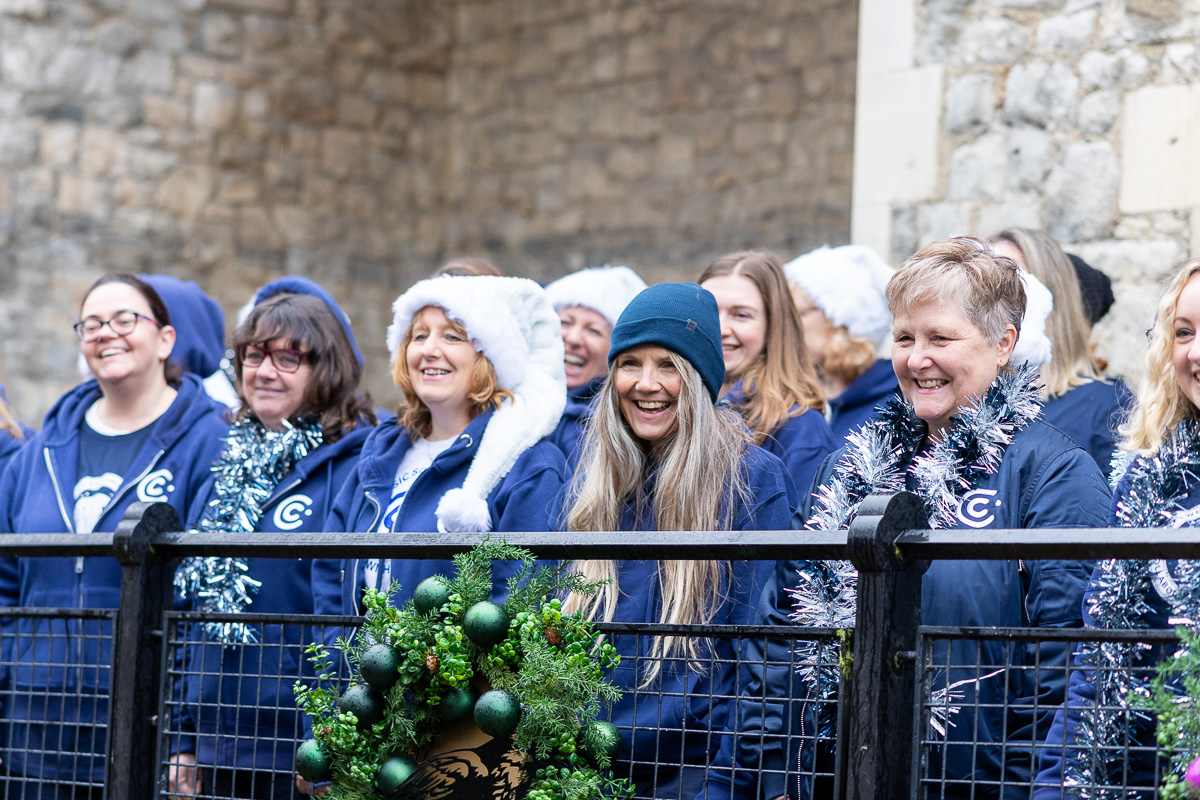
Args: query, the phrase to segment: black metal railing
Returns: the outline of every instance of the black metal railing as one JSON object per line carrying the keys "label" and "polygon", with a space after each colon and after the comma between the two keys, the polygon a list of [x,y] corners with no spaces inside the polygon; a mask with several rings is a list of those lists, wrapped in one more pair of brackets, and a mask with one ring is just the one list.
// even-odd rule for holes
{"label": "black metal railing", "polygon": [[[857,613],[852,640],[825,630],[723,626],[661,630],[657,626],[607,627],[608,634],[726,637],[739,667],[746,642],[771,638],[788,643],[802,640],[835,638],[851,649],[837,700],[835,736],[815,730],[785,730],[776,734],[827,752],[806,767],[817,796],[859,799],[929,796],[1000,796],[1007,788],[1004,777],[956,788],[939,767],[946,747],[971,746],[970,738],[952,743],[930,733],[930,722],[952,701],[932,697],[932,688],[949,668],[934,656],[941,641],[999,642],[1001,647],[1037,647],[1048,641],[1072,643],[1125,638],[1161,643],[1174,640],[1172,631],[1104,632],[1088,630],[925,628],[920,627],[921,578],[931,559],[1200,559],[1200,532],[1170,529],[928,531],[918,499],[903,493],[867,498],[849,532],[716,532],[571,534],[545,533],[506,534],[504,539],[547,559],[623,559],[850,560],[859,570]],[[115,611],[8,609],[2,615],[4,644],[0,700],[7,706],[21,690],[11,679],[17,660],[11,647],[21,635],[15,619],[77,618],[96,621],[93,639],[108,646],[103,621],[111,620],[111,664],[106,732],[105,765],[94,796],[120,800],[164,797],[164,769],[178,748],[171,743],[187,733],[178,722],[185,700],[173,694],[186,667],[177,657],[186,627],[211,618],[171,610],[171,581],[177,558],[190,555],[278,558],[443,558],[469,550],[483,538],[477,534],[187,534],[166,504],[136,504],[114,534],[11,534],[0,536],[0,557],[115,556],[122,567],[121,605]],[[628,759],[631,772],[718,766],[679,764],[678,753],[654,744],[673,740],[646,720],[654,748]],[[977,725],[985,716],[1006,712],[966,698],[941,712],[958,725]],[[293,626],[354,625],[362,620],[280,615],[241,615],[245,621]],[[709,696],[710,703],[792,702],[801,692],[783,686],[779,697],[746,697],[739,680],[729,693]],[[287,754],[302,733],[295,723],[284,740],[258,743],[265,750]],[[706,733],[716,740],[729,735],[768,737],[763,731],[734,731],[715,726]],[[982,679],[994,665],[981,654],[974,679]],[[1,753],[23,746],[0,731]],[[734,763],[725,769],[761,771],[760,765]],[[780,674],[793,675],[796,663],[779,663]],[[282,665],[274,680],[295,681]],[[37,755],[47,758],[54,743],[48,741]],[[795,780],[795,765],[789,765],[785,777]],[[1034,657],[1030,670],[1043,668]],[[1001,680],[1025,679],[1017,673]]]}

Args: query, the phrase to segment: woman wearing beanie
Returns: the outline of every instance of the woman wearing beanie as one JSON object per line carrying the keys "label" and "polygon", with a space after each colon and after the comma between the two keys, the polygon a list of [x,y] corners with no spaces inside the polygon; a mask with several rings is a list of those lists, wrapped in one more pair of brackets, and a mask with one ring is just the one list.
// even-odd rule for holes
{"label": "woman wearing beanie", "polygon": [[561,322],[567,390],[567,403],[560,423],[550,438],[563,452],[572,468],[578,460],[580,440],[591,414],[592,402],[606,375],[611,331],[620,315],[630,301],[647,286],[631,268],[623,266],[606,266],[586,269],[570,274],[550,284],[546,292]]}
{"label": "woman wearing beanie", "polygon": [[805,335],[805,340],[829,397],[830,415],[829,424],[838,443],[870,419],[877,407],[896,394],[898,385],[889,359],[877,359],[877,350],[887,336],[891,321],[883,291],[894,270],[869,248],[856,244],[832,248],[824,246],[784,264],[783,269],[789,282]]}
{"label": "woman wearing beanie", "polygon": [[[593,420],[585,436],[582,458],[567,495],[565,525],[571,531],[779,530],[790,527],[788,484],[781,461],[753,444],[741,418],[731,409],[714,405],[725,377],[716,299],[695,283],[659,284],[640,293],[623,311],[612,333],[606,378],[597,395]],[[719,698],[731,696],[734,686],[734,646],[729,640],[617,635],[612,642],[623,658],[612,678],[626,693],[610,712],[625,745],[615,767],[618,777],[631,778],[642,797],[692,798],[702,789],[708,763],[720,745],[730,708]],[[611,582],[595,597],[568,596],[563,611],[582,610],[590,619],[631,623],[742,624],[752,619],[767,565],[725,561],[621,561],[579,561],[582,574]]]}
{"label": "woman wearing beanie", "polygon": [[[553,529],[553,506],[565,480],[565,462],[558,448],[542,439],[556,427],[565,401],[559,322],[541,287],[529,279],[487,276],[445,276],[421,281],[396,300],[386,342],[392,355],[393,379],[405,395],[395,419],[381,423],[365,442],[359,461],[325,521],[325,530],[384,532],[540,531]],[[317,560],[313,564],[313,587],[317,614],[360,614],[364,588],[386,589],[394,581],[401,585],[392,602],[402,606],[423,579],[437,573],[453,574],[450,560]],[[512,573],[507,564],[497,564],[493,574],[498,593]]]}
{"label": "woman wearing beanie", "polygon": [[1091,347],[1091,328],[1085,313],[1077,274],[1068,257],[1054,239],[1042,231],[1010,227],[992,238],[996,251],[1012,260],[1047,286],[1053,297],[1053,308],[1048,317],[1048,334],[1053,346],[1052,359],[1042,367],[1041,378],[1045,388],[1044,421],[1064,432],[1092,455],[1107,478],[1110,473],[1118,436],[1117,430],[1133,404],[1132,392],[1120,378],[1105,379]]}
{"label": "woman wearing beanie", "polygon": [[[335,495],[350,475],[375,420],[371,399],[358,391],[363,369],[356,358],[353,335],[339,324],[339,309],[327,294],[276,290],[268,283],[256,304],[232,338],[241,406],[206,491],[190,515],[194,530],[293,533],[321,531]],[[313,676],[303,648],[315,637],[312,629],[291,625],[247,626],[235,623],[213,623],[191,626],[178,727],[184,738],[170,742],[181,767],[170,770],[171,789],[190,796],[197,787],[193,764],[200,764],[204,790],[221,797],[273,798],[294,796],[290,771],[303,727],[291,686],[299,675]],[[311,559],[248,558],[242,562],[216,557],[187,559],[176,573],[176,585],[197,610],[220,613],[247,610],[255,613],[312,614]],[[293,290],[307,288],[303,282],[287,281]]]}
{"label": "woman wearing beanie", "polygon": [[[84,296],[75,330],[93,378],[65,394],[47,414],[43,428],[15,454],[0,480],[0,530],[23,533],[110,532],[116,529],[131,502],[168,502],[183,520],[200,496],[228,426],[221,415],[225,409],[206,395],[197,376],[184,373],[169,360],[176,338],[169,313],[156,291],[134,275],[114,274],[99,279]],[[102,797],[107,766],[105,762],[112,619],[23,618],[15,621],[14,661],[6,667],[9,688],[0,728],[7,797]],[[116,610],[121,597],[121,565],[110,557],[0,559],[0,603],[7,606]]]}
{"label": "woman wearing beanie", "polygon": [[813,367],[798,316],[787,290],[787,283],[778,258],[772,254],[746,251],[724,255],[709,264],[700,277],[700,284],[715,295],[720,315],[722,352],[726,371],[721,396],[742,414],[756,443],[783,460],[794,485],[802,493],[807,491],[822,460],[835,449],[835,440],[823,415],[825,395]]}

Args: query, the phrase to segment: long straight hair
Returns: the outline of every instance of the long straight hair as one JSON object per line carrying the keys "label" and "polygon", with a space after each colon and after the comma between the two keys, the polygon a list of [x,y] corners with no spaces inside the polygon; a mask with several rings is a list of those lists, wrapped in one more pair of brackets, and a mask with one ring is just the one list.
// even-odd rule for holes
{"label": "long straight hair", "polygon": [[762,300],[766,315],[766,332],[763,351],[747,368],[741,377],[745,400],[740,409],[756,443],[761,445],[787,418],[798,415],[809,409],[823,410],[826,402],[825,393],[805,344],[802,327],[780,260],[772,253],[744,251],[721,256],[706,267],[699,279],[700,285],[712,278],[723,276],[743,276],[754,284]]}
{"label": "long straight hair", "polygon": [[1174,324],[1179,298],[1188,281],[1200,272],[1200,257],[1185,263],[1172,277],[1159,302],[1156,320],[1145,357],[1145,372],[1139,384],[1135,405],[1127,422],[1118,429],[1123,438],[1120,444],[1122,449],[1148,455],[1156,453],[1162,446],[1171,430],[1184,419],[1200,419],[1200,412],[1185,395],[1180,387],[1175,373],[1173,360],[1174,340]]}
{"label": "long straight hair", "polygon": [[[681,389],[676,405],[676,428],[668,438],[649,453],[622,416],[612,368],[598,395],[598,404],[585,440],[583,454],[568,493],[566,527],[573,531],[620,531],[623,510],[632,503],[640,513],[652,512],[658,531],[728,530],[748,496],[747,479],[741,464],[750,438],[741,419],[731,409],[714,407],[697,371],[686,359],[672,352],[671,360],[681,376]],[[662,602],[658,622],[670,624],[703,624],[711,621],[727,596],[730,568],[728,561],[658,561],[657,573]],[[577,561],[576,570],[589,579],[606,579],[610,582],[598,594],[589,597],[571,593],[564,602],[564,612],[581,611],[590,619],[613,620],[621,590],[615,560]],[[699,653],[695,640],[685,637],[655,637],[642,685],[648,685],[661,675],[661,661],[682,652],[694,661]],[[652,494],[647,495],[646,480],[654,473]]]}
{"label": "long straight hair", "polygon": [[1054,239],[1042,231],[1022,228],[1010,228],[1000,232],[992,239],[1010,243],[1021,251],[1029,271],[1049,289],[1053,298],[1053,307],[1046,322],[1047,333],[1052,345],[1052,360],[1041,368],[1041,378],[1049,397],[1056,397],[1075,387],[1100,378],[1101,374],[1090,346],[1091,327],[1085,314],[1077,275],[1066,254]]}

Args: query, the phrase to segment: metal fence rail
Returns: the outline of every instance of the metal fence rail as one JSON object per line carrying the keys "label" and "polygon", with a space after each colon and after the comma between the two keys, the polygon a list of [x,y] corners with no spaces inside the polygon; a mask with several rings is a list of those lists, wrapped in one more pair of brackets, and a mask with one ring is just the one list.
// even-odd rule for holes
{"label": "metal fence rail", "polygon": [[[539,558],[850,560],[859,570],[857,617],[850,652],[839,655],[839,664],[849,663],[835,702],[822,716],[833,726],[773,731],[737,730],[738,709],[755,704],[804,702],[804,692],[795,685],[794,641],[835,638],[837,632],[794,628],[603,626],[608,636],[702,636],[727,643],[728,662],[707,664],[733,669],[734,686],[718,691],[702,688],[686,699],[710,710],[708,728],[673,729],[648,716],[634,725],[635,748],[619,765],[629,776],[652,775],[638,796],[649,796],[656,775],[686,771],[679,757],[679,737],[699,734],[719,749],[727,737],[779,737],[788,753],[809,751],[814,757],[784,766],[781,777],[819,798],[985,797],[1028,792],[1028,776],[1023,785],[979,779],[957,787],[940,767],[949,747],[986,754],[973,734],[982,720],[1026,712],[1044,723],[1050,710],[1034,697],[1028,708],[999,707],[974,690],[988,681],[1034,681],[1056,669],[1068,680],[1077,667],[1042,663],[1038,648],[1122,637],[1161,644],[1173,640],[1173,631],[1100,632],[1089,630],[922,628],[919,624],[922,574],[931,559],[1200,558],[1200,533],[1184,530],[928,531],[917,499],[904,494],[867,499],[849,532],[718,532],[573,534],[551,533],[505,534],[508,542],[528,548]],[[25,758],[76,758],[104,751],[104,764],[79,796],[142,800],[162,796],[166,771],[188,736],[205,737],[214,749],[239,740],[245,717],[274,723],[275,737],[257,740],[251,749],[282,780],[290,779],[290,754],[304,729],[293,707],[248,708],[233,698],[210,702],[181,695],[184,678],[224,681],[212,658],[238,657],[234,675],[283,685],[305,675],[288,645],[248,646],[234,656],[215,644],[196,642],[199,654],[186,655],[189,629],[212,617],[171,611],[171,579],[177,558],[192,555],[286,558],[341,557],[444,558],[470,549],[483,537],[464,534],[184,534],[174,512],[164,504],[138,504],[113,535],[0,535],[0,556],[115,556],[123,568],[120,609],[99,611],[9,608],[0,617],[0,747],[5,759],[19,749]],[[52,670],[56,662],[18,659],[22,630],[53,643],[56,635],[93,648],[111,647],[112,670],[94,669],[89,677],[98,701],[108,701],[108,729],[87,728],[87,715],[76,717],[92,739],[87,747],[72,746],[67,739],[21,742],[7,721],[13,708],[36,700],[14,680],[29,662]],[[778,680],[757,695],[746,692],[747,644],[773,638],[789,656],[758,664]],[[248,614],[238,620],[292,629],[296,643],[318,635],[323,625],[354,625],[361,620]],[[755,781],[773,768],[734,761],[695,766]],[[966,670],[942,656],[951,641],[980,654]],[[1017,648],[1033,648],[1025,667],[986,677],[1011,659]],[[931,721],[945,718],[959,731],[948,740],[931,728]],[[234,786],[239,775],[213,776],[210,789]],[[1119,773],[1110,778],[1124,790],[1140,790]],[[939,695],[938,688],[958,683],[957,695]],[[8,798],[20,797],[10,774]],[[646,692],[647,708],[663,699]],[[73,634],[66,627],[71,620],[83,627]]]}

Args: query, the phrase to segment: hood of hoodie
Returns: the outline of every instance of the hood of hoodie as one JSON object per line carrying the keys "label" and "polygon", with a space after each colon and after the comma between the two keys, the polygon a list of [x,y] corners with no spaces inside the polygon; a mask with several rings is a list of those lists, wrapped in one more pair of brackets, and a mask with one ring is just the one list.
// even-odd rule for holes
{"label": "hood of hoodie", "polygon": [[321,285],[302,275],[287,275],[272,281],[261,287],[255,296],[252,305],[256,305],[277,294],[284,293],[302,294],[315,297],[325,303],[339,320],[347,336],[360,367],[365,364],[352,330],[350,319],[337,303],[332,294]]}
{"label": "hood of hoodie", "polygon": [[225,317],[221,306],[203,291],[197,283],[166,275],[142,274],[140,278],[156,290],[165,304],[176,332],[176,342],[170,358],[186,370],[206,379],[217,371],[225,354]]}

